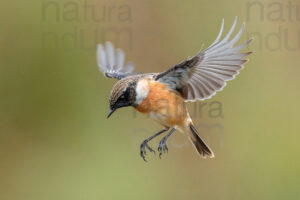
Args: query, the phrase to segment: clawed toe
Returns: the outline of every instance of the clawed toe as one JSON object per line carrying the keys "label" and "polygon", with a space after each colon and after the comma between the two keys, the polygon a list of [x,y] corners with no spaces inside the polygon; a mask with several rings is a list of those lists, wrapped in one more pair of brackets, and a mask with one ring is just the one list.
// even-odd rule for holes
{"label": "clawed toe", "polygon": [[168,148],[166,144],[166,140],[163,138],[159,143],[158,149],[159,153],[159,158],[161,158],[162,153],[164,153],[168,152]]}
{"label": "clawed toe", "polygon": [[[140,154],[144,161],[147,162],[146,157],[145,159],[146,153],[146,147],[151,153],[152,151],[155,155],[155,151],[148,145],[148,142],[154,138],[155,137],[159,135],[169,129],[165,129],[161,131],[152,136],[145,140],[143,142],[140,146]],[[175,128],[173,128],[159,143],[158,149],[159,153],[159,158],[161,158],[162,153],[164,153],[168,152],[168,148],[166,144],[167,139],[175,130]]]}
{"label": "clawed toe", "polygon": [[148,141],[146,139],[140,146],[140,154],[144,161],[147,162],[146,158],[145,157],[147,153],[146,152],[146,147],[151,153],[152,151],[155,155],[155,151],[148,145]]}

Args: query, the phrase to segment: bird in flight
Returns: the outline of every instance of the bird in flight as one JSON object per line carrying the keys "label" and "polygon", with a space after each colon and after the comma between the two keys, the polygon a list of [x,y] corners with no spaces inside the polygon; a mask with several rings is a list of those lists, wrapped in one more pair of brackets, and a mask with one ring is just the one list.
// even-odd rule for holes
{"label": "bird in flight", "polygon": [[234,79],[241,69],[247,60],[243,58],[253,52],[240,53],[240,51],[250,43],[251,39],[237,46],[234,45],[240,38],[245,27],[244,22],[237,34],[230,40],[231,36],[236,26],[237,18],[235,18],[234,23],[225,37],[221,40],[224,26],[224,19],[222,20],[221,29],[216,39],[209,47],[202,51],[200,51],[194,56],[160,73],[134,74],[133,71],[134,67],[132,63],[128,62],[124,64],[125,57],[122,49],[114,49],[113,45],[107,41],[105,46],[99,44],[97,51],[97,60],[100,71],[107,77],[118,79],[118,82],[114,85],[110,95],[109,102],[110,110],[107,117],[111,116],[113,112],[122,107],[132,106],[141,113],[146,114],[152,119],[156,121],[165,128],[143,141],[140,146],[140,155],[146,161],[146,151],[155,152],[148,143],[149,141],[165,132],[169,131],[160,141],[158,146],[159,158],[164,153],[168,151],[167,140],[175,130],[185,133],[193,145],[200,156],[213,158],[214,154],[210,147],[207,145],[199,135],[190,117],[187,109],[186,102],[199,100],[201,101],[210,98],[225,87],[227,81]]}

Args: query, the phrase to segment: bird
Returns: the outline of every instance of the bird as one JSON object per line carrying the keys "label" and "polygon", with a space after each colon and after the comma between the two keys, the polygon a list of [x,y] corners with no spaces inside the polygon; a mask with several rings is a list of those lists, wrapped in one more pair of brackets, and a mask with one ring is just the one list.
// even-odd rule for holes
{"label": "bird", "polygon": [[253,52],[251,51],[240,53],[252,40],[252,38],[239,45],[235,45],[240,38],[245,28],[244,22],[235,36],[231,36],[237,24],[237,17],[235,17],[233,24],[227,34],[222,38],[224,26],[224,19],[222,19],[221,27],[218,35],[214,42],[204,50],[200,50],[197,54],[187,59],[160,73],[133,73],[134,65],[130,62],[125,62],[125,56],[123,51],[119,48],[115,49],[111,42],[106,42],[105,45],[98,44],[96,55],[98,67],[103,74],[109,78],[114,78],[118,80],[112,88],[109,99],[109,111],[107,117],[108,118],[118,109],[124,107],[132,107],[141,113],[150,116],[148,117],[163,126],[163,129],[143,141],[140,146],[140,155],[145,162],[147,151],[156,153],[148,143],[154,138],[168,131],[168,133],[160,140],[157,150],[161,159],[162,154],[168,152],[167,139],[177,130],[187,135],[191,144],[195,147],[197,154],[204,158],[213,158],[214,154],[212,150],[200,136],[194,125],[187,108],[187,102],[202,101],[210,98],[225,87],[227,81],[234,79],[247,61],[249,60],[244,58]]}

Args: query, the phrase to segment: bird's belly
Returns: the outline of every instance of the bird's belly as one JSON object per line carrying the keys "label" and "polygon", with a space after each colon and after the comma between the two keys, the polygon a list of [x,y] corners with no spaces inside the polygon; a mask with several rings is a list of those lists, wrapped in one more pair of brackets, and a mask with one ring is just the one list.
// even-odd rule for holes
{"label": "bird's belly", "polygon": [[174,92],[169,90],[165,84],[160,83],[156,81],[149,81],[149,92],[146,98],[135,108],[140,112],[148,115],[152,119],[156,121],[164,126],[171,127],[177,125],[183,125],[188,115],[185,103],[182,97]]}

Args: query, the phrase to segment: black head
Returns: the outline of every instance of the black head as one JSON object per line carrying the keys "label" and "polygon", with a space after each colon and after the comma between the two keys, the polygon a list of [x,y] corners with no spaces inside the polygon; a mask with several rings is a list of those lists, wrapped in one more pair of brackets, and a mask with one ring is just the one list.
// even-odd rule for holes
{"label": "black head", "polygon": [[108,114],[107,118],[111,116],[113,112],[117,110],[118,108],[130,106],[134,106],[135,102],[135,95],[136,97],[135,90],[136,81],[133,79],[129,77],[120,80],[116,83],[111,92],[109,103],[110,103],[110,110]]}

